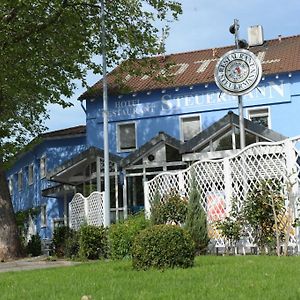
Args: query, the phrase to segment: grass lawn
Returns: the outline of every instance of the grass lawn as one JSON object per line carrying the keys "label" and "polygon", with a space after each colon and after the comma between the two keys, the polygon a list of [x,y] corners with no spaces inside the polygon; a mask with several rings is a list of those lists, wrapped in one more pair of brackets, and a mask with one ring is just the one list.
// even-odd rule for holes
{"label": "grass lawn", "polygon": [[70,267],[29,271],[13,272],[0,274],[0,299],[29,300],[33,299],[80,300],[82,295],[91,295],[93,300],[108,299],[216,299],[221,300],[228,299],[232,300],[241,299],[273,299],[300,299],[300,257],[280,257],[254,256],[224,257],[206,256],[197,258],[194,268],[188,269],[180,269],[161,271],[133,271],[130,261],[118,261],[87,263]]}

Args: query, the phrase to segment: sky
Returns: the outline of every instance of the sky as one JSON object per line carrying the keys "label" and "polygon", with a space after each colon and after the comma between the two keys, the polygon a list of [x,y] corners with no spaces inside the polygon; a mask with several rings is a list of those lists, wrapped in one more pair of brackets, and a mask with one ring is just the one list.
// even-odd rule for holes
{"label": "sky", "polygon": [[[225,46],[234,44],[234,37],[229,32],[229,26],[233,23],[234,19],[238,19],[240,26],[240,38],[247,40],[247,28],[254,25],[262,25],[265,39],[270,39],[277,38],[280,34],[282,37],[300,34],[300,0],[196,0],[178,0],[182,5],[183,12],[178,21],[167,24],[170,28],[170,34],[166,41],[166,54],[191,51]],[[85,90],[81,88],[79,83],[78,87],[70,101],[75,105],[71,108],[63,109],[56,105],[49,106],[50,119],[46,120],[45,124],[51,131],[79,125],[85,125],[85,114],[77,99]],[[101,76],[90,73],[87,79],[89,85],[93,85]]]}

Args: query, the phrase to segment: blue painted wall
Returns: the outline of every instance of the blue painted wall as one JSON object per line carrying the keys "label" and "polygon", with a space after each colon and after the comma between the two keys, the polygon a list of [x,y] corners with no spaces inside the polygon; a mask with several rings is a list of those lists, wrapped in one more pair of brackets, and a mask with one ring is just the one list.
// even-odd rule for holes
{"label": "blue painted wall", "polygon": [[[48,173],[65,161],[71,158],[86,149],[86,136],[78,137],[59,139],[49,139],[45,140],[23,155],[20,158],[6,174],[8,179],[13,178],[12,202],[15,211],[19,211],[26,210],[33,207],[39,207],[42,205],[46,205],[47,218],[47,226],[42,228],[41,227],[40,215],[37,220],[37,229],[42,238],[50,237],[52,233],[52,222],[53,218],[63,218],[63,199],[43,197],[41,191],[46,188],[56,185],[56,183],[49,181],[45,178],[41,178],[40,173],[40,160],[44,155],[46,158],[46,169]],[[34,175],[33,184],[29,184],[28,179],[28,167],[30,164],[34,164]],[[18,173],[22,170],[23,180],[23,186],[22,190],[18,191]]]}
{"label": "blue painted wall", "polygon": [[[206,128],[222,117],[230,110],[237,112],[237,98],[221,93],[214,83],[207,85],[196,85],[175,89],[161,90],[109,97],[109,147],[111,152],[125,157],[129,152],[117,152],[117,124],[135,120],[137,133],[137,146],[139,147],[148,141],[162,130],[178,139],[180,139],[180,117],[200,113],[202,130]],[[8,171],[7,176],[14,178],[13,195],[13,204],[16,211],[47,204],[47,227],[40,229],[40,218],[38,222],[39,233],[43,237],[51,237],[52,220],[63,216],[63,199],[41,197],[41,190],[56,184],[40,178],[40,159],[44,154],[47,158],[47,170],[50,171],[91,145],[103,149],[103,134],[102,99],[98,98],[92,101],[87,101],[86,106],[87,111],[86,126],[86,137],[75,138],[46,140],[21,157],[15,165]],[[245,117],[247,108],[256,107],[269,107],[271,118],[271,128],[286,136],[294,136],[300,134],[299,114],[300,110],[300,72],[290,75],[280,73],[278,78],[272,76],[264,78],[257,89],[244,97]],[[28,167],[32,163],[34,163],[34,185],[28,185]],[[22,169],[24,178],[23,190],[19,192],[17,186],[17,173]]]}
{"label": "blue painted wall", "polygon": [[[180,116],[192,114],[201,114],[201,126],[203,130],[222,117],[230,110],[237,112],[237,101],[236,97],[223,94],[222,95],[214,83],[207,85],[201,85],[189,87],[180,87],[176,89],[162,90],[153,91],[150,93],[145,92],[141,93],[109,97],[109,147],[111,152],[119,155],[126,156],[129,152],[118,152],[117,147],[117,124],[134,120],[136,121],[137,135],[137,143],[138,147],[142,145],[148,141],[160,131],[163,131],[179,139],[180,137]],[[297,124],[299,106],[300,82],[300,73],[294,73],[291,77],[287,74],[280,74],[277,79],[275,76],[266,77],[262,80],[258,89],[243,97],[246,118],[248,108],[263,106],[269,107],[271,115],[271,128],[286,136],[298,135],[300,132],[300,125]],[[98,98],[87,102],[87,143],[96,147],[103,148],[103,130],[102,107],[102,99]]]}

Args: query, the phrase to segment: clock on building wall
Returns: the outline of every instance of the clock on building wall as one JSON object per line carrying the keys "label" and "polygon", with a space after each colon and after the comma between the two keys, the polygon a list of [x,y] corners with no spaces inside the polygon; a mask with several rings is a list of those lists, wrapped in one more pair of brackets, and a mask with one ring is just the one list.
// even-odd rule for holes
{"label": "clock on building wall", "polygon": [[257,86],[261,78],[262,74],[262,69],[261,64],[258,58],[251,52],[247,50],[243,49],[236,49],[230,51],[226,53],[221,57],[216,65],[214,75],[217,86],[223,91],[228,94],[237,95],[237,96],[247,94]]}

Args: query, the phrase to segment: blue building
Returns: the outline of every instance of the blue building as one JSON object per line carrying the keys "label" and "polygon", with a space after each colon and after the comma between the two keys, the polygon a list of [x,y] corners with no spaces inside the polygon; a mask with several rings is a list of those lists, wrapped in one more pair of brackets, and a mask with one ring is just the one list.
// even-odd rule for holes
{"label": "blue building", "polygon": [[[239,128],[236,97],[222,94],[214,82],[214,67],[219,58],[234,46],[174,54],[156,58],[162,67],[157,73],[163,74],[163,63],[172,63],[165,81],[158,81],[147,75],[136,77],[126,74],[121,79],[129,92],[124,93],[115,81],[114,71],[108,75],[109,91],[109,135],[112,221],[121,218],[143,206],[143,183],[163,171],[170,171],[185,168],[193,161],[205,158],[217,158],[229,155],[239,148]],[[68,204],[75,192],[80,192],[87,195],[96,190],[103,191],[103,129],[101,80],[79,98],[86,110],[86,127],[76,127],[42,135],[42,142],[21,157],[7,173],[15,210],[21,210],[36,206],[42,206],[42,213],[37,225],[37,231],[45,238],[50,237],[54,226],[60,222],[68,223]],[[249,49],[261,60],[263,71],[263,76],[258,88],[244,96],[244,112],[247,144],[260,141],[277,141],[300,133],[299,117],[300,103],[300,35],[265,41]]]}

